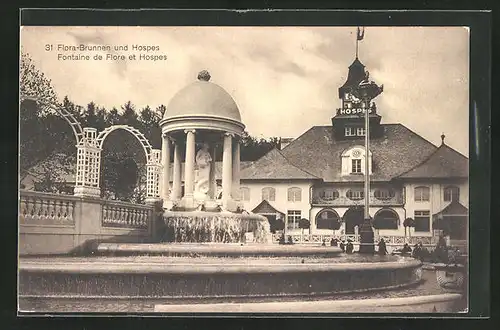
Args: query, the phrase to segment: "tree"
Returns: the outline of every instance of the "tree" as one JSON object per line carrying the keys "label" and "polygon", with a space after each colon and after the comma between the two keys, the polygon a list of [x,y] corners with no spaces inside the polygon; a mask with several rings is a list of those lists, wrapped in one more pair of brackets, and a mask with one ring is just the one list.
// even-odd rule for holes
{"label": "tree", "polygon": [[[403,225],[405,229],[405,237],[406,239],[407,227],[409,227],[410,228],[415,226],[415,222],[414,219],[410,218],[406,218],[403,222]],[[408,229],[408,232],[411,233],[410,231],[410,229]],[[410,233],[410,238],[411,236],[411,234]]]}
{"label": "tree", "polygon": [[130,102],[132,101],[128,101],[121,107],[122,111],[122,112],[120,116],[119,124],[128,125],[138,128],[139,124],[138,115],[135,109],[135,106]]}
{"label": "tree", "polygon": [[241,161],[254,161],[262,157],[268,152],[274,148],[277,148],[279,145],[279,138],[274,137],[267,140],[263,138],[260,139],[250,136],[247,131],[243,132],[240,144],[241,150]]}
{"label": "tree", "polygon": [[60,142],[65,139],[66,131],[61,132],[61,123],[65,122],[56,117],[50,108],[60,106],[57,96],[53,88],[50,80],[40,71],[35,66],[29,54],[25,53],[21,50],[20,73],[20,125],[19,157],[20,167],[20,179],[23,180],[26,176],[30,168],[43,161],[53,154]]}
{"label": "tree", "polygon": [[27,98],[33,98],[48,105],[59,105],[57,96],[52,86],[50,79],[46,78],[44,74],[36,68],[29,54],[21,50],[20,73],[20,89],[21,101]]}
{"label": "tree", "polygon": [[114,106],[106,115],[106,122],[107,126],[117,125],[120,123],[121,117],[118,111]]}
{"label": "tree", "polygon": [[309,220],[305,218],[301,218],[299,221],[299,228],[302,229],[302,236],[304,233],[304,229],[309,229],[310,227],[310,222]]}

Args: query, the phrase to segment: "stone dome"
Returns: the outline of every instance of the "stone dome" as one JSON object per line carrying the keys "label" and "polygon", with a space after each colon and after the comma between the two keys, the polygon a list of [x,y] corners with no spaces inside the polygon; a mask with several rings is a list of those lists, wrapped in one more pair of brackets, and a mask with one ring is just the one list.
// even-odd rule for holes
{"label": "stone dome", "polygon": [[174,117],[199,115],[219,117],[230,119],[241,122],[241,118],[239,110],[236,103],[230,95],[223,88],[216,84],[207,81],[199,80],[185,87],[175,94],[169,103],[163,117],[165,119]]}
{"label": "stone dome", "polygon": [[223,131],[237,134],[241,134],[245,127],[241,121],[241,116],[237,105],[233,98],[220,86],[209,81],[211,76],[206,70],[199,72],[198,80],[185,87],[175,94],[169,103],[160,124],[164,133],[184,129],[205,129]]}

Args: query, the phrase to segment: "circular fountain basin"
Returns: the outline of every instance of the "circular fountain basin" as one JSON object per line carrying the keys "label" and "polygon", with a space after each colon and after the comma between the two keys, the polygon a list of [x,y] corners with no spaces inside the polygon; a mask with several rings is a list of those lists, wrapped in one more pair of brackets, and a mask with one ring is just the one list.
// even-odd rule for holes
{"label": "circular fountain basin", "polygon": [[236,243],[232,244],[194,243],[136,244],[122,243],[101,243],[97,248],[98,254],[113,255],[158,255],[183,257],[209,256],[216,257],[310,257],[338,257],[342,252],[340,248],[336,247],[288,245],[264,244],[246,244]]}
{"label": "circular fountain basin", "polygon": [[19,269],[19,292],[22,297],[100,297],[134,299],[152,297],[178,300],[198,298],[213,299],[236,297],[269,297],[326,295],[398,288],[418,283],[421,279],[421,262],[414,259],[389,256],[382,257],[372,256],[351,255],[337,258],[224,258],[210,257],[188,258],[142,256],[138,257],[41,258],[32,260],[21,259]]}

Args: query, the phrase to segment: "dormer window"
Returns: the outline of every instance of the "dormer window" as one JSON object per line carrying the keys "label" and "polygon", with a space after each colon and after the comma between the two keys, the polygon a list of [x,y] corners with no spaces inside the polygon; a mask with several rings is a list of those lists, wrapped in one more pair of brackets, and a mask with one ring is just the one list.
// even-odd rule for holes
{"label": "dormer window", "polygon": [[[342,153],[342,165],[341,172],[343,176],[355,174],[364,174],[365,170],[365,148],[361,146],[355,146],[347,150]],[[369,161],[369,174],[372,174],[372,155],[369,151],[368,163]]]}

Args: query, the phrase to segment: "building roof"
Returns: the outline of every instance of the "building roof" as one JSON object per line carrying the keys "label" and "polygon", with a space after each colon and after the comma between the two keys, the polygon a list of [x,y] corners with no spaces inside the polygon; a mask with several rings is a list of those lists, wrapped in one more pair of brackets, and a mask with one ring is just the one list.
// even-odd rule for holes
{"label": "building roof", "polygon": [[252,211],[252,213],[267,214],[272,214],[277,213],[283,215],[285,214],[274,207],[266,200],[262,200],[262,202],[257,205]]}
{"label": "building roof", "polygon": [[165,119],[174,117],[207,116],[234,120],[241,123],[241,116],[237,105],[233,98],[219,85],[206,81],[201,80],[192,83],[185,87],[175,94],[169,103],[163,117]]}
{"label": "building roof", "polygon": [[251,180],[280,179],[284,180],[289,179],[318,179],[320,178],[302,168],[297,167],[287,160],[278,149],[274,148],[267,153],[262,157],[245,168],[241,168],[240,179],[244,180],[247,179]]}
{"label": "building roof", "polygon": [[447,178],[468,178],[468,159],[463,155],[448,146],[443,142],[441,146],[434,151],[431,155],[420,164],[410,169],[398,177],[403,178],[432,178],[436,179]]}
{"label": "building roof", "polygon": [[454,200],[447,206],[444,209],[437,213],[433,215],[433,217],[440,218],[444,216],[461,216],[468,215],[468,211],[467,207],[463,206],[459,201]]}
{"label": "building roof", "polygon": [[[281,151],[282,155],[292,164],[296,167],[303,169],[327,182],[363,182],[365,177],[357,175],[341,176],[341,156],[342,152],[356,145],[364,146],[364,140],[343,140],[337,141],[333,139],[333,126],[314,126],[292,142]],[[370,150],[373,154],[372,167],[373,173],[371,181],[388,181],[406,172],[420,164],[430,156],[438,148],[431,143],[401,124],[381,124],[384,131],[383,138],[370,140]]]}

